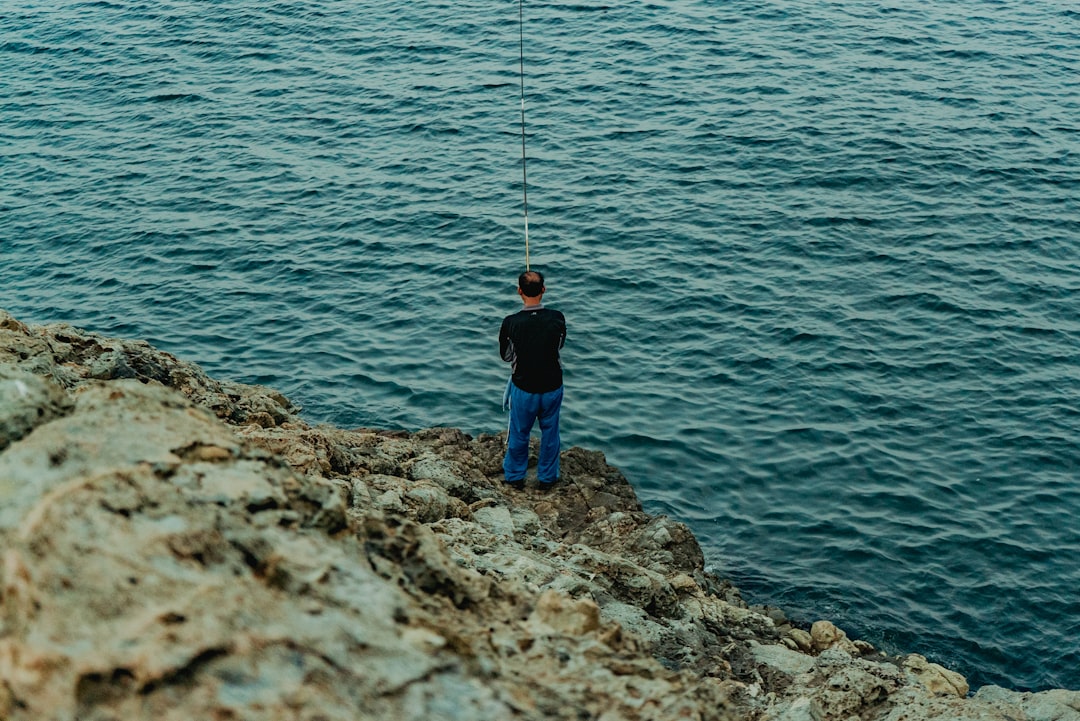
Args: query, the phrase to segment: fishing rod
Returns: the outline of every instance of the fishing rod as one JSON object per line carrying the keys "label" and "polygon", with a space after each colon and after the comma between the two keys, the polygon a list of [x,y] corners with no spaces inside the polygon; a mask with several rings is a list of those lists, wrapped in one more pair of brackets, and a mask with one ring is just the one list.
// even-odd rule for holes
{"label": "fishing rod", "polygon": [[[519,0],[519,56],[521,124],[522,170],[522,179],[524,218],[526,271],[530,271],[528,225],[527,182],[526,159],[525,97],[524,90],[523,15],[523,0]],[[512,377],[508,380],[503,396],[503,409],[510,411],[510,396],[512,384]],[[511,412],[508,416],[508,422],[505,446],[508,448],[513,415]]]}
{"label": "fishing rod", "polygon": [[521,128],[522,150],[523,196],[524,218],[526,272],[530,269],[528,222],[527,187],[526,154],[525,105],[524,82],[523,39],[523,0],[519,0],[519,61],[521,96]]}

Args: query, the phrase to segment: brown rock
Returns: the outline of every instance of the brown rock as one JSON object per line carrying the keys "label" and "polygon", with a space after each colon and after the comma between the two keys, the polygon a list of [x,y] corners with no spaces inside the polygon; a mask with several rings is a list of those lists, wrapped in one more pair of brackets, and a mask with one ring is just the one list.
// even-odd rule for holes
{"label": "brown rock", "polygon": [[534,613],[535,618],[549,627],[560,633],[577,636],[597,630],[600,625],[600,608],[590,599],[573,599],[549,588],[539,595]]}
{"label": "brown rock", "polygon": [[966,696],[970,689],[966,679],[960,674],[928,661],[925,657],[917,654],[912,654],[904,659],[903,668],[915,676],[919,683],[936,696],[956,696],[962,698]]}
{"label": "brown rock", "polygon": [[826,620],[820,620],[813,623],[810,634],[812,638],[814,650],[820,652],[828,649],[837,648],[848,653],[857,653],[857,649],[844,632],[832,623]]}

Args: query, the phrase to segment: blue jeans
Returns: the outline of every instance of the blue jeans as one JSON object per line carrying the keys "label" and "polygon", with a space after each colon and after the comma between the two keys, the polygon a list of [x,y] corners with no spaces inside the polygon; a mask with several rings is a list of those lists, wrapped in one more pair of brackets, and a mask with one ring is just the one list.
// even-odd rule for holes
{"label": "blue jeans", "polygon": [[510,390],[510,417],[507,450],[503,464],[505,479],[509,482],[524,479],[527,470],[529,436],[534,423],[538,418],[541,431],[541,439],[537,475],[539,481],[550,483],[559,478],[559,455],[560,449],[559,418],[563,395],[563,387],[546,393],[527,393],[511,383]]}

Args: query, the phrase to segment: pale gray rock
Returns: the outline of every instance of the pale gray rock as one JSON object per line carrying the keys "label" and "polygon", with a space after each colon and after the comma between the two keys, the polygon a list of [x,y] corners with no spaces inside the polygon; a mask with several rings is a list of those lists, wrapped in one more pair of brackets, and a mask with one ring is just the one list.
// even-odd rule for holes
{"label": "pale gray rock", "polygon": [[752,648],[751,652],[756,662],[769,667],[789,676],[796,676],[807,673],[813,670],[815,666],[814,658],[805,654],[794,651],[780,645],[752,643]]}
{"label": "pale gray rock", "polygon": [[514,527],[515,535],[519,541],[528,541],[537,536],[541,530],[541,525],[539,517],[534,511],[528,508],[520,507],[512,507],[509,509],[511,516],[511,521]]}
{"label": "pale gray rock", "polygon": [[68,411],[71,405],[60,387],[47,376],[43,377],[22,370],[17,366],[0,364],[0,450],[28,434],[36,427],[63,415]]}
{"label": "pale gray rock", "polygon": [[468,496],[469,486],[461,470],[449,462],[440,458],[432,453],[425,453],[406,462],[402,466],[408,478],[415,480],[425,480],[432,481],[442,487],[450,494],[460,498]]}
{"label": "pale gray rock", "polygon": [[118,350],[108,349],[87,365],[89,378],[101,380],[110,380],[124,378],[137,378],[138,375],[128,362],[124,353]]}
{"label": "pale gray rock", "polygon": [[648,648],[658,647],[669,632],[665,625],[656,621],[646,612],[638,606],[612,600],[602,605],[601,612],[602,618],[606,621],[616,623],[627,632],[631,634]]}
{"label": "pale gray rock", "polygon": [[775,721],[821,721],[821,717],[816,715],[817,711],[813,706],[811,699],[804,697],[797,697],[792,700],[782,702],[770,711],[766,718]]}
{"label": "pale gray rock", "polygon": [[502,506],[486,506],[472,512],[473,520],[496,536],[508,538],[514,536],[515,530],[513,518],[509,509]]}
{"label": "pale gray rock", "polygon": [[407,488],[404,495],[404,500],[409,508],[413,517],[423,523],[431,523],[446,517],[451,513],[451,498],[444,489],[437,485],[429,483],[417,483]]}
{"label": "pale gray rock", "polygon": [[1080,691],[1072,691],[1059,689],[1035,693],[1013,691],[995,686],[984,686],[975,693],[973,699],[1006,710],[1012,718],[1028,721],[1080,721]]}

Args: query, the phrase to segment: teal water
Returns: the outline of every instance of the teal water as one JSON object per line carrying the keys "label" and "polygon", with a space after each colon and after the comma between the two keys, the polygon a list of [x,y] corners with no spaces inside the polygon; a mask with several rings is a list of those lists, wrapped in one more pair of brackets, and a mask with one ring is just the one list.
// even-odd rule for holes
{"label": "teal water", "polygon": [[[853,0],[757,0],[568,4],[528,1],[524,10],[531,257],[548,278],[549,302],[567,315],[565,442],[603,450],[632,480],[647,508],[688,522],[703,544],[710,568],[734,580],[753,602],[778,604],[803,622],[825,618],[889,651],[919,651],[970,679],[1019,689],[1080,688],[1080,383],[1077,293],[1080,282],[1080,11],[1059,0],[959,0],[935,5]],[[21,2],[0,8],[0,306],[27,322],[65,321],[106,334],[146,339],[223,377],[272,385],[304,405],[307,418],[347,426],[458,426],[476,434],[504,428],[500,402],[506,371],[495,353],[499,320],[517,306],[513,283],[523,263],[517,3],[426,1]]]}

